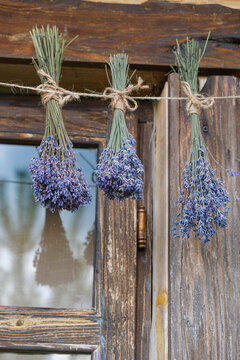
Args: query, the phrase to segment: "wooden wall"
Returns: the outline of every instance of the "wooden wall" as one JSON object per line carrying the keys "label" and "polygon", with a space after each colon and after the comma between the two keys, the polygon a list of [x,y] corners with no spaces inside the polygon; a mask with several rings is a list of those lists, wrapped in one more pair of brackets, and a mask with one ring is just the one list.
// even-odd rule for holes
{"label": "wooden wall", "polygon": [[[170,266],[169,271],[170,284],[169,323],[170,344],[169,348],[171,360],[207,360],[211,359],[224,360],[238,360],[240,355],[240,334],[239,330],[240,314],[240,230],[239,222],[240,214],[240,184],[239,177],[231,177],[219,166],[213,163],[213,167],[217,167],[217,172],[222,178],[226,185],[231,201],[231,209],[229,215],[229,224],[226,230],[218,231],[215,237],[208,243],[204,245],[198,240],[191,238],[184,241],[180,240],[174,240],[170,236],[169,253]],[[240,124],[239,120],[240,108],[239,99],[230,99],[226,100],[216,100],[213,116],[205,112],[201,115],[201,124],[206,142],[215,158],[223,167],[240,170]],[[188,158],[190,129],[189,119],[185,115],[183,102],[171,101],[169,108],[169,126],[170,196],[170,221],[173,222],[176,214],[176,203],[178,196],[178,190],[182,180],[181,172]],[[240,83],[238,79],[228,76],[218,76],[216,77],[209,77],[202,91],[215,96],[240,94],[239,87]],[[169,80],[169,96],[177,96],[181,93],[176,75],[170,75]]]}

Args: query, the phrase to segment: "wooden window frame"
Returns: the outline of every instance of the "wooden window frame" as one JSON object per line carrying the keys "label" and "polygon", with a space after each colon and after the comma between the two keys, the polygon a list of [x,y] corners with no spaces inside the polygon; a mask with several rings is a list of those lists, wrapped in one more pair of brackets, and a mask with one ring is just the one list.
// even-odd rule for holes
{"label": "wooden window frame", "polygon": [[[131,359],[135,357],[136,291],[137,282],[136,273],[137,253],[136,240],[137,218],[137,202],[129,199],[124,202],[107,201],[101,193],[98,197],[97,212],[97,230],[100,235],[97,240],[95,252],[94,297],[92,310],[54,309],[0,306],[0,351],[20,352],[71,353],[92,353],[92,360],[104,359],[108,353],[114,358]],[[44,110],[39,107],[39,101],[38,97],[4,95],[0,97],[0,143],[39,144],[44,130]],[[110,113],[106,109],[106,104],[99,102],[87,101],[80,104],[72,104],[66,107],[63,111],[66,127],[70,137],[74,144],[98,146],[100,152],[106,144]],[[129,125],[132,133],[136,136],[138,116],[130,116]]]}

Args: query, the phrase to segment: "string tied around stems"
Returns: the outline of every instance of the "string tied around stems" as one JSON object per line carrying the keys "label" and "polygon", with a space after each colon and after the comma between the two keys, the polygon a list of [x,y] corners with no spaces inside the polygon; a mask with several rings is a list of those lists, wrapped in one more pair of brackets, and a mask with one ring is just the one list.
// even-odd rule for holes
{"label": "string tied around stems", "polygon": [[190,87],[189,83],[185,81],[181,81],[182,88],[187,97],[186,108],[187,114],[189,115],[194,113],[198,115],[200,114],[201,108],[204,109],[208,109],[212,107],[214,103],[215,102],[213,97],[207,97],[201,94],[195,93],[197,94],[192,93],[191,87]]}
{"label": "string tied around stems", "polygon": [[103,93],[103,97],[107,98],[111,98],[111,106],[113,110],[118,109],[122,110],[125,113],[126,110],[132,111],[136,110],[138,106],[136,100],[132,97],[130,95],[133,91],[137,91],[141,89],[147,89],[150,87],[147,85],[143,85],[143,79],[140,77],[138,77],[137,84],[133,85],[134,84],[130,84],[123,90],[119,90],[111,87],[107,87],[104,91]]}
{"label": "string tied around stems", "polygon": [[72,101],[73,100],[77,100],[81,97],[80,96],[74,93],[63,88],[59,87],[52,77],[43,70],[41,68],[37,71],[39,75],[45,77],[47,80],[36,88],[39,93],[40,93],[43,106],[46,107],[47,102],[53,99],[58,102],[59,106],[62,107],[68,102]]}

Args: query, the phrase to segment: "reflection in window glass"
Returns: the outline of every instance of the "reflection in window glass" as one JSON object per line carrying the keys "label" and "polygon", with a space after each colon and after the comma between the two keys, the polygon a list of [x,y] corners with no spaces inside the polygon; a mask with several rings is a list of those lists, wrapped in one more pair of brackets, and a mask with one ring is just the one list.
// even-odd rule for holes
{"label": "reflection in window glass", "polygon": [[0,296],[0,305],[9,306],[26,306],[87,309],[92,307],[94,246],[95,236],[96,192],[96,188],[93,175],[97,160],[97,150],[92,148],[88,149],[75,149],[76,157],[83,170],[89,185],[92,196],[91,204],[79,209],[75,214],[66,211],[51,213],[34,201],[31,180],[28,170],[28,164],[36,152],[36,147],[32,146],[0,144],[0,285],[1,289]]}
{"label": "reflection in window glass", "polygon": [[34,354],[24,354],[4,353],[0,353],[0,360],[32,360],[30,359],[37,360],[91,360],[91,355],[87,355],[65,354],[40,354],[42,355]]}

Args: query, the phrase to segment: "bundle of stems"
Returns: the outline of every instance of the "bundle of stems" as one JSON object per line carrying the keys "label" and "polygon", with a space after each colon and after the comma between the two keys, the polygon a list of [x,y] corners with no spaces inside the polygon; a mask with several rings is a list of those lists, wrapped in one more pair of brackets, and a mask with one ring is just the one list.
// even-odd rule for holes
{"label": "bundle of stems", "polygon": [[[176,64],[178,68],[178,72],[180,76],[180,80],[185,82],[189,84],[193,94],[198,94],[198,77],[199,65],[203,57],[206,50],[208,41],[210,34],[209,33],[207,38],[203,49],[199,48],[199,43],[194,39],[187,39],[181,48],[177,40],[177,49],[175,52]],[[196,163],[199,157],[199,153],[200,149],[206,150],[206,146],[201,131],[199,117],[198,113],[190,113],[191,131],[191,145],[193,168],[194,173],[196,169]]]}
{"label": "bundle of stems", "polygon": [[[143,166],[140,160],[136,154],[135,148],[133,147],[136,143],[133,137],[129,132],[126,124],[124,107],[123,103],[123,108],[113,107],[113,121],[109,141],[107,147],[103,152],[100,157],[96,172],[98,185],[109,199],[114,199],[123,200],[129,197],[136,199],[141,199],[143,188],[142,173],[143,175]],[[129,85],[134,72],[130,78],[127,72],[129,72],[128,57],[126,54],[117,54],[113,56],[110,56],[109,65],[111,72],[112,80],[111,82],[108,76],[109,83],[112,89],[123,91]]]}
{"label": "bundle of stems", "polygon": [[[192,229],[195,233],[196,237],[206,244],[216,232],[216,226],[224,228],[227,226],[227,219],[229,199],[223,183],[220,179],[216,177],[215,172],[212,168],[208,156],[208,150],[202,135],[201,130],[199,116],[199,111],[195,111],[191,111],[190,115],[191,132],[190,155],[189,159],[183,171],[183,186],[180,192],[180,196],[178,201],[181,209],[179,213],[172,229],[174,237],[178,237],[178,227],[180,227],[180,232],[183,237],[189,237]],[[199,43],[194,39],[187,39],[185,43],[181,47],[177,41],[177,49],[175,53],[180,80],[189,84],[193,94],[197,94],[198,90],[198,74],[199,64],[203,56],[206,49],[208,37],[203,50],[199,47]]]}
{"label": "bundle of stems", "polygon": [[[53,213],[56,209],[63,210],[76,211],[80,207],[90,202],[91,197],[84,177],[81,168],[77,167],[75,156],[72,148],[72,144],[69,138],[64,125],[59,99],[56,93],[51,94],[47,93],[47,97],[42,96],[42,101],[46,109],[46,115],[45,132],[39,148],[39,157],[34,157],[31,162],[29,167],[34,183],[33,185],[35,200],[40,201],[41,205],[50,209]],[[58,87],[61,74],[61,69],[64,49],[66,48],[65,41],[55,25],[52,29],[48,25],[45,31],[43,27],[39,30],[37,26],[32,29],[31,36],[35,47],[37,58],[37,62],[33,60],[34,65],[40,77],[42,83],[46,85],[49,81],[53,86],[53,90]]]}
{"label": "bundle of stems", "polygon": [[[108,79],[110,86],[114,89],[120,90],[124,90],[130,82],[131,78],[130,79],[128,75],[129,71],[128,56],[125,54],[117,54],[114,56],[110,56],[109,62],[108,64],[111,70],[112,82]],[[109,140],[108,147],[116,151],[119,150],[122,145],[123,139],[129,139],[129,132],[126,124],[125,117],[123,110],[117,108],[114,109],[112,126]],[[105,74],[108,74],[107,70]]]}
{"label": "bundle of stems", "polygon": [[[36,25],[30,33],[34,44],[38,63],[33,58],[33,62],[37,72],[42,69],[47,74],[59,85],[61,74],[61,69],[64,51],[67,46],[62,34],[59,34],[58,28],[55,26],[51,29],[48,25],[45,31],[43,26],[40,30]],[[54,138],[56,145],[62,145],[66,147],[70,141],[63,122],[62,112],[58,103],[55,99],[51,99],[46,104],[46,122],[44,138],[48,139],[48,135]],[[46,83],[47,78],[38,73],[42,83]]]}

